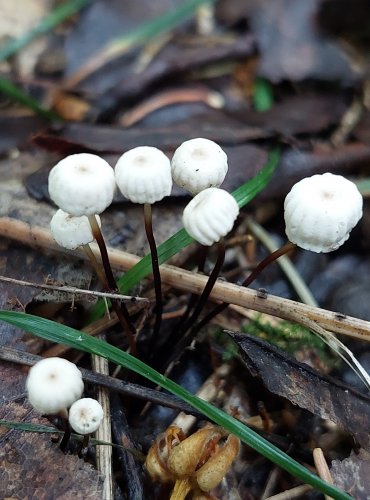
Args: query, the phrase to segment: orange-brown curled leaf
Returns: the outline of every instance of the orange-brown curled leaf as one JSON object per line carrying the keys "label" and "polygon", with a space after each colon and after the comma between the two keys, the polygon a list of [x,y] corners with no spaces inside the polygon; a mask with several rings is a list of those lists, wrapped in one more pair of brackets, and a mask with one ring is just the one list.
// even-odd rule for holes
{"label": "orange-brown curled leaf", "polygon": [[239,439],[232,435],[229,435],[224,445],[218,449],[200,469],[196,473],[196,478],[199,488],[203,491],[210,491],[218,485],[224,477],[238,453],[240,448],[240,443]]}

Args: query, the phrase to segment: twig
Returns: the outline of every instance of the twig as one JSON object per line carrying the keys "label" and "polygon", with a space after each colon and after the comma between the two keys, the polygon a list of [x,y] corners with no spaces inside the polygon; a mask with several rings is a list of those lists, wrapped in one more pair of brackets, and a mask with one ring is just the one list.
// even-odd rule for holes
{"label": "twig", "polygon": [[[213,402],[217,396],[224,385],[224,381],[230,371],[230,365],[224,364],[219,366],[215,372],[211,374],[198,390],[196,394],[199,398],[209,402]],[[171,425],[176,425],[182,429],[185,434],[187,434],[196,421],[196,417],[181,412],[174,420]]]}
{"label": "twig", "polygon": [[[313,451],[313,455],[314,463],[318,473],[319,477],[331,484],[334,484],[330,471],[325,458],[323,452],[321,448],[315,448]],[[333,500],[332,497],[325,495],[325,500]]]}
{"label": "twig", "polygon": [[[104,478],[104,482],[102,496],[102,500],[113,500],[112,454],[112,447],[98,445],[96,448],[96,460],[97,468],[102,474]],[[96,439],[102,441],[111,442],[112,438],[110,412],[110,407],[109,392],[106,388],[99,386],[97,398],[103,409],[104,415],[101,424],[95,434]],[[94,354],[92,356],[92,368],[97,374],[109,376],[109,371],[108,360]]]}
{"label": "twig", "polygon": [[[331,331],[370,342],[370,322],[322,309],[306,305],[298,302],[264,293],[229,283],[217,281],[210,295],[210,299],[216,302],[220,301],[245,307],[295,322],[302,323],[300,318],[304,317],[316,322],[321,326]],[[71,252],[65,251],[54,242],[49,231],[36,226],[32,227],[26,223],[15,219],[7,218],[0,218],[0,234],[4,236],[31,246],[36,246],[54,250],[60,252],[71,254]],[[161,265],[160,269],[163,282],[179,290],[198,294],[202,293],[207,281],[207,277],[169,265]],[[119,270],[128,270],[141,260],[138,256],[114,249],[109,249],[109,258],[113,267]],[[99,256],[97,245],[91,244],[92,250]],[[83,253],[74,252],[75,256],[84,257]]]}
{"label": "twig", "polygon": [[129,127],[144,119],[148,115],[159,109],[175,104],[184,103],[202,102],[211,107],[217,109],[223,107],[223,99],[222,95],[204,88],[185,88],[183,89],[169,90],[156,95],[142,102],[132,109],[124,114],[119,120],[119,124],[126,127]]}
{"label": "twig", "polygon": [[[199,416],[198,412],[178,398],[137,384],[119,380],[109,376],[98,374],[83,368],[79,368],[82,373],[84,381],[104,387],[124,395],[133,397],[178,410],[194,415]],[[28,366],[32,366],[43,358],[40,356],[32,354],[16,349],[3,346],[0,345],[0,359],[11,362]]]}
{"label": "twig", "polygon": [[266,500],[290,500],[296,498],[301,498],[302,495],[312,490],[311,486],[304,484],[306,485],[301,485],[285,491],[281,493],[271,496],[265,499]]}
{"label": "twig", "polygon": [[117,294],[112,293],[95,291],[83,289],[78,288],[69,286],[61,286],[35,283],[3,276],[0,275],[0,281],[7,282],[24,286],[40,289],[56,291],[74,295],[78,294],[96,297],[120,300],[134,302],[151,302],[147,298]]}
{"label": "twig", "polygon": [[215,30],[216,26],[215,17],[215,8],[214,4],[207,3],[197,8],[196,15],[196,30],[199,35],[204,36],[208,36],[212,34]]}

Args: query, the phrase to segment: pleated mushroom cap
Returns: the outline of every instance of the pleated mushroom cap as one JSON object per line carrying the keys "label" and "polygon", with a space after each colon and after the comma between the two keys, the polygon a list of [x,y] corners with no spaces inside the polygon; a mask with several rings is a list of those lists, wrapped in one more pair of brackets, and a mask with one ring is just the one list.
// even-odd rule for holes
{"label": "pleated mushroom cap", "polygon": [[[91,243],[94,239],[89,221],[87,216],[73,216],[60,209],[54,214],[51,220],[50,225],[51,232],[54,239],[59,245],[67,249],[73,250],[83,245]],[[101,227],[100,217],[96,216],[99,226]]]}
{"label": "pleated mushroom cap", "polygon": [[355,184],[342,176],[329,173],[321,174],[303,179],[294,185],[286,197],[284,205],[284,215],[286,227],[286,233],[289,240],[302,248],[319,253],[325,253],[335,250],[343,244],[349,237],[350,232],[358,222],[362,216],[363,199]]}
{"label": "pleated mushroom cap", "polygon": [[172,187],[172,180],[170,162],[166,155],[161,151],[155,147],[143,146],[129,150],[120,157],[115,167],[115,176],[118,187],[124,196],[129,200],[135,203],[145,204],[146,203],[151,204],[161,200],[166,196],[170,195]]}
{"label": "pleated mushroom cap", "polygon": [[206,246],[210,246],[214,243],[217,242],[231,230],[239,213],[239,207],[234,197],[226,191],[218,188],[208,188],[197,194],[188,204],[185,208],[183,214],[183,223],[186,230],[196,241]]}

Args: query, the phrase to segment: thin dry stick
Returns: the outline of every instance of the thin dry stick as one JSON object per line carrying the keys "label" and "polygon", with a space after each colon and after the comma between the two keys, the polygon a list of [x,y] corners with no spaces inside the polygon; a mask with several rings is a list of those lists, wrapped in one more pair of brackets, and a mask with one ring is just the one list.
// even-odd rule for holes
{"label": "thin dry stick", "polygon": [[7,282],[15,284],[22,286],[30,287],[38,289],[55,291],[73,295],[77,295],[77,294],[101,298],[113,299],[132,302],[145,302],[150,303],[149,299],[141,297],[123,295],[106,292],[102,292],[61,285],[62,286],[47,284],[40,284],[17,279],[3,276],[0,275],[0,281]]}
{"label": "thin dry stick", "polygon": [[125,113],[119,121],[120,125],[127,127],[131,126],[144,118],[149,114],[159,109],[173,104],[193,102],[203,102],[209,106],[215,108],[220,108],[222,105],[222,96],[216,92],[212,92],[205,88],[186,88],[182,89],[177,89],[163,92],[141,103],[131,110]]}
{"label": "thin dry stick", "polygon": [[[113,500],[113,488],[112,465],[112,446],[107,446],[97,445],[96,450],[96,459],[97,469],[101,472],[104,477],[104,482],[102,496],[102,500]],[[102,422],[95,434],[96,439],[107,442],[112,442],[109,392],[106,388],[98,387],[98,396],[97,398],[103,409],[104,414]],[[96,373],[109,376],[108,360],[105,359],[96,355],[92,355],[92,368]]]}
{"label": "thin dry stick", "polygon": [[[209,402],[213,402],[216,398],[220,391],[224,387],[224,382],[231,369],[229,364],[221,364],[214,373],[212,373],[197,391],[196,396],[205,401]],[[170,425],[175,425],[181,428],[186,435],[197,420],[195,416],[180,412]]]}
{"label": "thin dry stick", "polygon": [[[314,463],[318,473],[319,477],[328,483],[333,485],[334,483],[328,466],[322,450],[321,448],[315,448],[313,451],[313,455]],[[325,495],[325,500],[333,500],[332,497]]]}
{"label": "thin dry stick", "polygon": [[287,490],[283,492],[269,497],[264,500],[291,500],[296,498],[300,498],[306,493],[313,489],[310,485],[301,485],[288,490]]}
{"label": "thin dry stick", "polygon": [[[230,303],[275,316],[294,322],[302,323],[300,319],[305,317],[315,322],[330,331],[370,342],[370,322],[322,309],[310,306],[294,301],[253,290],[229,283],[217,281],[210,295],[210,300]],[[48,230],[36,226],[32,227],[28,224],[18,220],[9,218],[0,218],[0,234],[15,241],[21,242],[27,245],[51,249],[58,252],[76,256],[78,252],[70,252],[63,249],[56,244]],[[169,265],[161,265],[160,269],[163,282],[179,290],[192,293],[201,294],[207,281],[207,277]],[[132,267],[140,261],[140,257],[114,249],[109,249],[109,258],[112,266],[118,270],[126,271]],[[91,249],[98,256],[100,251],[95,244],[91,244]],[[78,254],[84,258],[83,253]]]}
{"label": "thin dry stick", "polygon": [[[200,414],[189,405],[173,395],[164,393],[160,391],[129,382],[117,379],[109,376],[98,374],[83,368],[79,368],[82,373],[83,380],[92,384],[108,388],[110,390],[126,396],[137,398],[167,407],[182,411],[188,414],[200,416]],[[27,366],[32,366],[43,358],[43,357],[25,352],[20,350],[0,345],[0,360],[3,360]]]}

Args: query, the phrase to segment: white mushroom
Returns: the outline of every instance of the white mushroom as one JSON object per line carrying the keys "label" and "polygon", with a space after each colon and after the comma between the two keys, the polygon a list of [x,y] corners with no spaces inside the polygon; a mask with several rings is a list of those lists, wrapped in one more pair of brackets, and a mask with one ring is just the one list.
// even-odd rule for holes
{"label": "white mushroom", "polygon": [[161,151],[155,147],[143,146],[129,150],[120,157],[115,167],[115,174],[117,185],[124,196],[132,202],[144,204],[146,203],[151,204],[161,200],[166,196],[170,195],[172,187],[172,182],[170,162],[166,155]]}
{"label": "white mushroom", "polygon": [[170,195],[172,187],[172,181],[170,161],[163,152],[154,147],[142,146],[130,150],[123,154],[118,161],[115,168],[115,174],[117,185],[126,198],[133,202],[139,203],[144,205],[144,222],[146,234],[150,247],[156,299],[155,311],[156,315],[153,334],[154,337],[158,334],[160,329],[163,306],[162,302],[161,279],[158,261],[158,255],[152,227],[152,204],[163,199],[166,196]]}
{"label": "white mushroom", "polygon": [[71,155],[63,159],[50,171],[48,187],[50,196],[59,208],[72,215],[76,216],[100,214],[110,205],[113,199],[115,188],[115,180],[113,170],[108,163],[97,155],[86,153],[77,154]]}
{"label": "white mushroom", "polygon": [[219,187],[225,179],[228,169],[227,155],[218,144],[210,140],[203,138],[196,138],[182,143],[175,152],[171,162],[172,176],[177,185],[184,188],[194,195],[209,187]]}
{"label": "white mushroom", "polygon": [[73,403],[69,411],[69,423],[74,431],[80,434],[86,435],[96,431],[100,425],[104,415],[103,408],[97,400],[90,398],[82,398]]}
{"label": "white mushroom", "polygon": [[286,197],[284,205],[284,215],[286,227],[286,233],[289,240],[302,248],[316,252],[328,252],[338,249],[348,238],[350,232],[362,216],[363,199],[355,184],[340,175],[326,173],[306,178],[296,183]]}
{"label": "white mushroom", "polygon": [[81,397],[84,389],[81,372],[76,365],[63,358],[53,357],[51,358],[46,358],[36,363],[30,370],[26,382],[26,387],[28,394],[28,398],[32,406],[38,411],[43,414],[55,414],[70,407],[72,403]]}
{"label": "white mushroom", "polygon": [[214,243],[217,242],[231,230],[239,213],[239,207],[234,197],[226,191],[218,188],[209,188],[202,191],[193,198],[184,209],[183,216],[183,221],[186,231],[196,240],[203,245],[210,246]]}
{"label": "white mushroom", "polygon": [[[51,220],[50,225],[51,232],[54,239],[59,245],[67,249],[73,250],[79,247],[90,243],[96,238],[94,238],[89,220],[87,216],[73,216],[60,209],[54,214]],[[97,220],[100,227],[101,227],[100,217],[97,215]]]}

